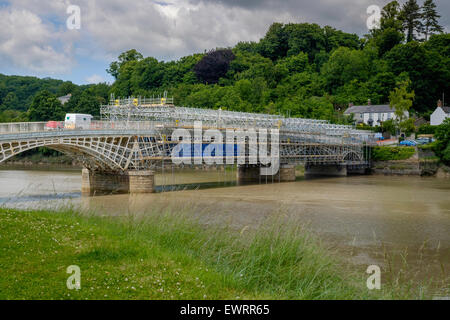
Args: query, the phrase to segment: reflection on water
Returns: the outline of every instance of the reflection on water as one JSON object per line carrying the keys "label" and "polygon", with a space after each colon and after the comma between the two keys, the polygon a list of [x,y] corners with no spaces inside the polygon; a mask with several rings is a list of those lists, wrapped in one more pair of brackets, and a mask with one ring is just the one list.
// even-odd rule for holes
{"label": "reflection on water", "polygon": [[182,191],[151,194],[138,196],[120,195],[86,198],[80,196],[81,175],[79,171],[47,171],[1,170],[0,175],[0,205],[30,208],[71,204],[85,209],[94,210],[102,214],[118,215],[130,212],[142,213],[155,207],[172,205],[192,207],[209,215],[212,219],[241,228],[245,226],[254,226],[277,213],[295,218],[303,223],[307,223],[328,243],[345,252],[351,261],[366,267],[371,263],[384,264],[386,249],[407,253],[407,261],[424,277],[448,272],[450,260],[450,181],[433,178],[406,177],[362,176],[302,180],[292,183],[223,187],[235,184],[235,171],[195,171],[173,172],[169,170],[156,176],[156,182],[159,190],[171,188]]}

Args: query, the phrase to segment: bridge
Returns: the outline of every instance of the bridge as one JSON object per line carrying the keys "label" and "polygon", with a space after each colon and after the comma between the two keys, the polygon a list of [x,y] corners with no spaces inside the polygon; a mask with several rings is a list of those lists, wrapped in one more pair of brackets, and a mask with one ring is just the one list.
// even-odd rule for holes
{"label": "bridge", "polygon": [[[234,165],[238,166],[237,177],[239,182],[258,182],[262,176],[271,176],[273,181],[285,182],[295,180],[295,165],[305,164],[306,174],[345,175],[349,172],[361,172],[370,165],[370,148],[374,143],[373,135],[368,131],[355,130],[352,126],[336,125],[323,120],[288,118],[284,116],[203,109],[176,107],[170,101],[158,99],[131,99],[114,100],[101,108],[101,120],[91,122],[87,128],[69,129],[62,123],[49,130],[45,122],[13,123],[0,124],[0,163],[28,150],[40,147],[47,147],[70,155],[83,164],[82,192],[86,194],[119,193],[145,193],[154,191],[154,173],[164,167],[209,166],[219,166]],[[278,166],[273,170],[274,162]]]}

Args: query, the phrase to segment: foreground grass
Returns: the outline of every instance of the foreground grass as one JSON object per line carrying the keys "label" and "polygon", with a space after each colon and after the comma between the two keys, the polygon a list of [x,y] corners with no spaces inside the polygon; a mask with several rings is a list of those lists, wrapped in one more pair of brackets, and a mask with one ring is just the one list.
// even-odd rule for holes
{"label": "foreground grass", "polygon": [[[199,221],[169,211],[149,214],[144,218],[131,216],[116,218],[109,218],[83,215],[69,210],[62,212],[51,212],[39,211],[27,212],[0,208],[0,299],[358,299],[386,297],[391,298],[410,298],[409,294],[391,288],[373,295],[365,287],[365,279],[343,269],[341,264],[304,229],[272,222],[255,230],[244,229],[240,232],[214,226],[207,226]],[[66,270],[69,265],[78,265],[81,270],[81,290],[67,290],[66,283],[68,276]]]}

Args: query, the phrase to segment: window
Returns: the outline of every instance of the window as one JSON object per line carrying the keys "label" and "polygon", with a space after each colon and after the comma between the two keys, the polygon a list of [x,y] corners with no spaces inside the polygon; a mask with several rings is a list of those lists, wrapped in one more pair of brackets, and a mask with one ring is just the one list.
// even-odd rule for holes
{"label": "window", "polygon": [[70,120],[70,117],[67,117],[67,120]]}

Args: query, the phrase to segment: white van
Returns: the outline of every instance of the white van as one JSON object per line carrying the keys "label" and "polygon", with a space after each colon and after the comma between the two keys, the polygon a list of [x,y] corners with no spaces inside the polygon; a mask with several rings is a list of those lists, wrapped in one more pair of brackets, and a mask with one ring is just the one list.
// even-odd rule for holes
{"label": "white van", "polygon": [[93,116],[88,114],[66,114],[65,119],[65,128],[68,129],[90,129],[91,123]]}

